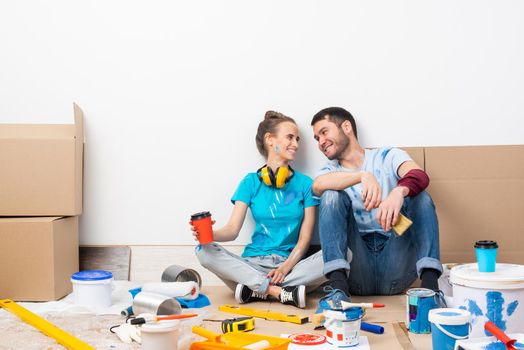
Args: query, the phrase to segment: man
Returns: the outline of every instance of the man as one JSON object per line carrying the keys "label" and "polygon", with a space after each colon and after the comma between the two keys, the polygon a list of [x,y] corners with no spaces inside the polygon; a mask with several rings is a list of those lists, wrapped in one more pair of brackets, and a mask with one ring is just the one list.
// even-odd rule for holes
{"label": "man", "polygon": [[[321,110],[314,116],[311,123],[319,148],[330,161],[323,167],[313,183],[313,192],[321,199],[319,213],[319,230],[324,262],[324,272],[333,290],[321,300],[320,307],[328,301],[350,300],[350,294],[361,295],[388,295],[397,294],[407,289],[419,276],[423,288],[438,290],[437,281],[442,272],[442,266],[439,260],[439,246],[438,223],[434,205],[428,193],[423,190],[429,185],[429,177],[406,152],[397,148],[386,147],[375,149],[363,149],[358,141],[356,124],[352,115],[344,108],[332,107]],[[401,212],[414,222],[400,237],[392,231],[392,226],[396,224]],[[353,254],[352,262],[347,259],[348,247]]]}

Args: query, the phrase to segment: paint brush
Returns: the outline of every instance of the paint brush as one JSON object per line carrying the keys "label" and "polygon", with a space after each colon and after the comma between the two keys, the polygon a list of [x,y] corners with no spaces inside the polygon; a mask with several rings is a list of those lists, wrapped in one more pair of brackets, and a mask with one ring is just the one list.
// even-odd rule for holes
{"label": "paint brush", "polygon": [[[353,303],[344,301],[340,301],[340,303],[342,310],[345,310],[352,307],[360,307],[365,309],[370,308],[381,308],[386,306],[384,304],[374,303]],[[336,309],[332,301],[328,301],[328,303],[332,308]]]}

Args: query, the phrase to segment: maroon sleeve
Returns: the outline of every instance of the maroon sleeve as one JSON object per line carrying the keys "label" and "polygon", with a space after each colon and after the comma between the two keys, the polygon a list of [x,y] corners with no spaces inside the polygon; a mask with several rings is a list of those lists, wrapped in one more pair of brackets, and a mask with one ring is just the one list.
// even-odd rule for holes
{"label": "maroon sleeve", "polygon": [[428,187],[429,183],[429,177],[426,172],[420,169],[412,169],[405,174],[398,182],[398,186],[403,186],[409,189],[408,197],[413,197],[417,195]]}

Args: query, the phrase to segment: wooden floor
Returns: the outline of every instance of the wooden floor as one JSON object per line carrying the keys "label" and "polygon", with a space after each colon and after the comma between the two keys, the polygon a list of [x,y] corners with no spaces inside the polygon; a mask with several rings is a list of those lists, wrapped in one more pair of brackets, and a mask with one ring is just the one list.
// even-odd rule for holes
{"label": "wooden floor", "polygon": [[[353,301],[360,302],[375,302],[387,304],[385,308],[368,310],[364,318],[364,322],[379,324],[385,328],[385,333],[380,335],[364,332],[360,334],[368,337],[371,349],[375,350],[416,349],[431,349],[431,335],[417,335],[406,332],[403,328],[406,307],[404,295],[383,297],[353,297]],[[99,349],[139,349],[138,344],[127,345],[120,342],[115,335],[109,332],[109,326],[123,322],[122,317],[115,315],[92,315],[83,313],[76,315],[58,313],[45,316],[59,327],[64,329],[86,342],[95,345]],[[4,310],[0,310],[0,349],[63,349],[61,346],[8,313]],[[229,304],[238,305],[234,299],[233,292],[225,287],[203,287],[202,293],[207,294],[213,305],[200,310],[205,314],[204,328],[220,333],[220,322],[214,322],[210,320],[220,321],[224,319],[238,317],[239,315],[225,313],[218,311],[218,306]],[[323,330],[315,330],[312,323],[300,325],[284,322],[256,319],[254,333],[277,336],[282,334],[305,333],[325,334]],[[308,295],[307,306],[304,310],[284,305],[276,301],[268,302],[258,302],[242,305],[251,308],[255,308],[266,311],[274,311],[305,316],[311,316],[316,310],[318,298],[322,296],[322,292]]]}

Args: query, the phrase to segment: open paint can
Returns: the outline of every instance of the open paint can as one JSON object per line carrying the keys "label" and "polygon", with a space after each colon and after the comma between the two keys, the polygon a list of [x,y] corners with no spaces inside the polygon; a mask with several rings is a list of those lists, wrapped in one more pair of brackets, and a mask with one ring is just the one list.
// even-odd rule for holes
{"label": "open paint can", "polygon": [[448,308],[430,309],[428,318],[431,325],[432,341],[433,349],[442,350],[453,350],[455,347],[455,342],[458,340],[468,339],[470,328],[471,315],[467,310]]}
{"label": "open paint can", "polygon": [[488,336],[484,330],[484,325],[488,320],[493,322],[501,329],[507,333],[517,333],[522,332],[524,323],[524,265],[497,263],[495,272],[479,272],[477,263],[457,266],[451,269],[450,278],[453,288],[452,307],[464,309],[470,312],[472,316],[472,328],[470,337]]}
{"label": "open paint can", "polygon": [[161,282],[184,282],[193,281],[198,283],[199,289],[201,289],[202,285],[202,281],[201,277],[197,271],[178,265],[171,265],[164,270],[161,277]]}
{"label": "open paint can", "polygon": [[363,309],[359,307],[353,307],[343,311],[328,310],[324,312],[326,320],[324,324],[326,331],[326,335],[327,341],[334,349],[350,347],[358,345],[359,343],[361,320],[363,316]]}
{"label": "open paint can", "polygon": [[433,290],[422,288],[412,288],[407,291],[407,300],[406,304],[407,308],[407,326],[409,331],[413,333],[422,334],[430,333],[431,329],[428,317],[430,310],[436,308],[435,292]]}
{"label": "open paint can", "polygon": [[180,314],[182,310],[180,303],[174,298],[155,293],[147,292],[139,292],[134,298],[132,308],[135,314],[147,313],[155,315],[167,315]]}

